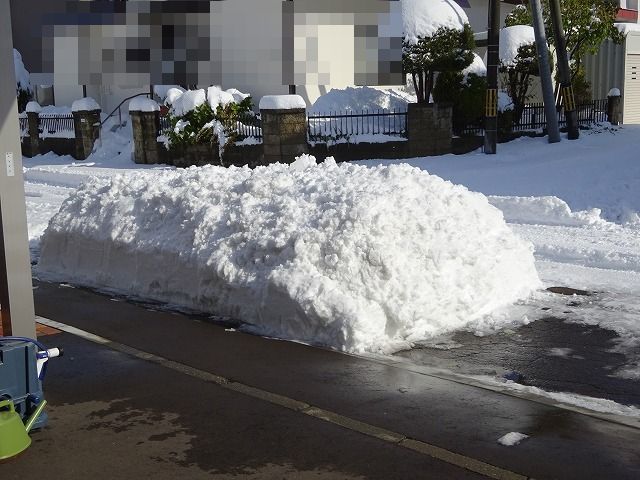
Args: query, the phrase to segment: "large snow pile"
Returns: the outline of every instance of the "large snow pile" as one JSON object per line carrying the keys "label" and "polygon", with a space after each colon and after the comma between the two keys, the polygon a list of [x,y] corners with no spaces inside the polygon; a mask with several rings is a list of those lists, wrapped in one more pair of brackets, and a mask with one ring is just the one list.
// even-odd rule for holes
{"label": "large snow pile", "polygon": [[500,36],[499,55],[501,63],[506,66],[514,66],[516,57],[517,57],[519,48],[528,45],[535,44],[535,37],[533,27],[526,25],[514,25],[500,30]]}
{"label": "large snow pile", "polygon": [[389,88],[377,88],[365,86],[359,87],[348,87],[344,89],[333,88],[327,93],[319,97],[311,107],[309,111],[313,113],[321,113],[345,111],[362,111],[366,110],[373,111],[383,109],[406,111],[408,103],[416,102],[416,97],[402,90]]}
{"label": "large snow pile", "polygon": [[26,69],[23,62],[22,57],[18,50],[13,49],[13,54],[14,64],[16,83],[19,89],[27,91],[31,91],[30,78],[30,74]]}
{"label": "large snow pile", "polygon": [[458,30],[462,30],[465,24],[469,23],[468,17],[462,8],[457,4],[455,0],[402,0],[403,29],[405,40],[410,43],[417,43],[419,37],[425,37],[432,36],[440,27],[450,28]]}
{"label": "large snow pile", "polygon": [[291,165],[276,164],[255,169],[208,167],[158,172],[151,171],[88,181],[66,200],[43,236],[39,275],[51,280],[62,280],[240,318],[259,333],[334,347],[341,350],[383,352],[406,346],[409,342],[456,329],[529,295],[539,284],[531,246],[512,233],[499,210],[490,205],[484,196],[407,165],[369,168],[351,164],[337,164],[331,157],[317,166],[314,157],[303,156]]}

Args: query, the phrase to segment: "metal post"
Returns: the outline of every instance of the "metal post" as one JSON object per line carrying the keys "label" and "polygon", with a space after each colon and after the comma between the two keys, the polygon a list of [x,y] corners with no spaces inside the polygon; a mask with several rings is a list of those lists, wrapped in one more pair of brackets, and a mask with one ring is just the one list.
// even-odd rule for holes
{"label": "metal post", "polygon": [[579,138],[579,128],[574,95],[571,80],[566,44],[566,40],[562,20],[559,0],[549,0],[554,34],[556,51],[560,81],[561,93],[567,126],[568,132],[568,139],[574,140]]}
{"label": "metal post", "polygon": [[498,77],[499,55],[500,23],[500,0],[489,0],[488,19],[488,36],[487,59],[487,87],[485,101],[484,149],[485,154],[495,154],[497,149],[498,102]]}
{"label": "metal post", "polygon": [[15,75],[13,63],[13,49],[10,8],[10,2],[4,0],[0,5],[0,59],[5,60],[0,63],[0,295],[3,335],[17,335],[35,338],[35,319],[28,243],[22,160],[17,117],[17,101],[15,87]]}
{"label": "metal post", "polygon": [[[291,84],[288,86],[289,92],[289,94],[292,95],[296,94],[296,85]],[[292,1],[294,0],[290,0],[288,1]]]}
{"label": "metal post", "polygon": [[555,107],[555,101],[549,61],[549,55],[545,29],[541,4],[540,0],[530,0],[530,4],[532,10],[533,26],[535,34],[539,63],[545,113],[547,122],[548,138],[549,143],[555,143],[560,141],[560,134],[558,124],[557,113]]}

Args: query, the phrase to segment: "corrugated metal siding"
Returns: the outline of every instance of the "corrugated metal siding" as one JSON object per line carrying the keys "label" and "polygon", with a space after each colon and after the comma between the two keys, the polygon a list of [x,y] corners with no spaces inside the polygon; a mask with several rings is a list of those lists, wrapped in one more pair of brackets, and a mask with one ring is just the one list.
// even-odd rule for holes
{"label": "corrugated metal siding", "polygon": [[640,54],[628,54],[626,60],[625,82],[624,95],[624,109],[623,118],[625,124],[640,124]]}
{"label": "corrugated metal siding", "polygon": [[625,44],[617,45],[612,40],[606,40],[601,46],[599,52],[595,55],[587,55],[584,60],[585,69],[587,78],[591,85],[593,98],[597,99],[606,98],[610,89],[614,87],[624,90]]}

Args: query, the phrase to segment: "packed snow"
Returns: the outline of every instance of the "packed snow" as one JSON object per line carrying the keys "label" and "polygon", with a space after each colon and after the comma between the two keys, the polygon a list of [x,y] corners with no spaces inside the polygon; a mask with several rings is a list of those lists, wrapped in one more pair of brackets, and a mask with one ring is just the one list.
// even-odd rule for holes
{"label": "packed snow", "polygon": [[530,436],[519,432],[509,432],[503,436],[498,439],[497,442],[505,446],[513,446],[517,445]]}
{"label": "packed snow", "polygon": [[535,36],[533,27],[526,25],[516,25],[500,29],[499,57],[502,65],[509,67],[514,66],[518,53],[519,48],[523,46],[535,44]]}
{"label": "packed snow", "polygon": [[27,113],[40,113],[42,110],[42,108],[38,102],[34,101],[30,101],[26,104],[25,111]]}
{"label": "packed snow", "polygon": [[129,112],[135,111],[144,112],[150,112],[159,111],[159,107],[158,103],[153,100],[146,97],[140,96],[132,99],[129,103]]}
{"label": "packed snow", "polygon": [[260,110],[281,110],[306,108],[306,103],[302,97],[298,95],[265,95],[260,99],[259,106]]}
{"label": "packed snow", "polygon": [[621,96],[621,92],[620,89],[614,87],[613,89],[612,87],[608,93],[608,97],[617,97]]}
{"label": "packed snow", "polygon": [[[172,113],[176,116],[181,117],[192,111],[207,101],[205,89],[199,89],[197,90],[190,90],[183,92],[172,99],[171,106]],[[175,92],[171,91],[169,92],[173,93]]]}
{"label": "packed snow", "polygon": [[468,17],[462,8],[453,0],[402,0],[403,31],[405,39],[408,43],[414,44],[418,42],[419,37],[430,37],[440,28],[449,28],[457,30],[462,30],[465,24],[469,23]]}
{"label": "packed snow", "polygon": [[539,286],[530,245],[514,235],[485,197],[406,165],[370,168],[349,164],[337,164],[330,158],[317,166],[314,157],[302,156],[290,166],[278,164],[254,169],[208,167],[89,180],[67,199],[43,236],[38,273],[48,279],[72,282],[237,317],[262,334],[298,340],[352,352],[388,352],[433,335],[454,330],[526,297]]}
{"label": "packed snow", "polygon": [[96,100],[90,97],[86,97],[81,99],[75,100],[72,104],[71,108],[72,112],[86,111],[90,111],[101,110],[100,105],[96,101]]}

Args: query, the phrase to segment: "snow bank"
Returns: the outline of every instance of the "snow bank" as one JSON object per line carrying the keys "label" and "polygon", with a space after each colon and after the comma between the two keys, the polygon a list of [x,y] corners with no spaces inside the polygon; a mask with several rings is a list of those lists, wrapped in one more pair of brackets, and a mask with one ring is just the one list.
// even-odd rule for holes
{"label": "snow bank", "polygon": [[136,97],[129,102],[129,112],[135,111],[144,112],[150,112],[159,111],[159,107],[158,103],[153,100],[146,97]]}
{"label": "snow bank", "polygon": [[357,352],[383,352],[405,347],[408,343],[453,330],[530,294],[539,284],[530,245],[516,237],[486,197],[406,165],[370,168],[349,164],[338,164],[331,158],[316,166],[314,157],[302,156],[290,166],[279,164],[254,169],[212,166],[93,179],[78,189],[62,206],[44,234],[38,273],[45,278],[103,288],[239,318],[257,332]]}
{"label": "snow bank", "polygon": [[259,103],[259,109],[263,109],[267,110],[272,109],[293,109],[306,108],[306,104],[303,98],[298,95],[267,95],[262,97]]}
{"label": "snow bank", "polygon": [[30,78],[30,74],[26,69],[23,62],[22,57],[18,50],[13,49],[13,54],[14,64],[16,83],[18,88],[27,91],[31,92]]}
{"label": "snow bank", "polygon": [[425,37],[432,36],[440,27],[450,28],[458,30],[462,30],[465,24],[469,23],[468,17],[462,8],[453,0],[402,0],[403,33],[406,41],[413,44],[417,43],[419,37]]}
{"label": "snow bank", "polygon": [[403,91],[395,89],[386,89],[363,86],[361,87],[348,87],[344,89],[333,88],[327,93],[319,97],[310,108],[309,111],[313,113],[322,113],[344,111],[362,111],[366,110],[373,111],[383,109],[407,111],[407,103],[416,102],[416,97]]}
{"label": "snow bank", "polygon": [[89,97],[84,97],[86,98],[79,99],[73,102],[71,108],[72,112],[87,111],[93,111],[101,109],[98,103],[93,98]]}
{"label": "snow bank", "polygon": [[554,196],[532,197],[500,196],[488,196],[489,202],[503,212],[506,221],[512,223],[546,225],[580,226],[606,223],[601,219],[601,210],[596,208],[584,211],[572,212],[567,203],[559,198]]}
{"label": "snow bank", "polygon": [[519,48],[526,45],[535,44],[535,36],[533,27],[526,25],[516,25],[500,29],[500,36],[499,57],[502,64],[506,66],[514,66],[516,57],[517,57]]}

